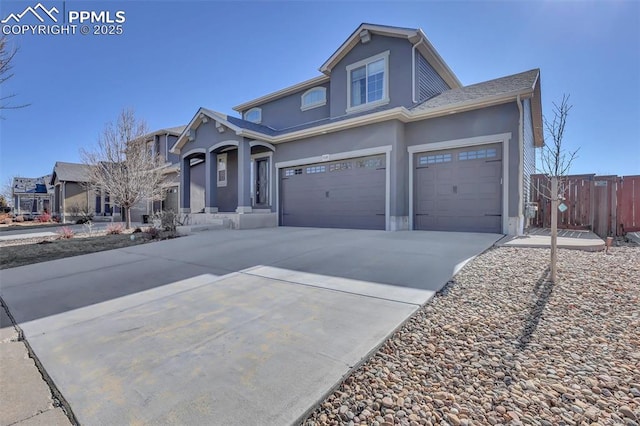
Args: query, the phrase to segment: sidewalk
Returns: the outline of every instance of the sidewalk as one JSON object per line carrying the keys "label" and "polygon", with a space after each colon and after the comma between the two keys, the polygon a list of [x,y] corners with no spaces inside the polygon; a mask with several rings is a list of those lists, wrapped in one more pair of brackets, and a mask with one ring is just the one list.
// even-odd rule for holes
{"label": "sidewalk", "polygon": [[[591,231],[573,230],[560,229],[558,232],[558,248],[583,250],[586,251],[600,251],[605,249],[605,242],[599,237]],[[548,248],[551,244],[551,230],[547,228],[531,228],[525,235],[517,236],[505,236],[495,244],[496,246],[515,247]]]}
{"label": "sidewalk", "polygon": [[24,342],[19,340],[19,335],[11,320],[7,314],[4,306],[0,306],[0,385],[0,425],[26,425],[61,426],[71,425],[69,420],[52,396],[49,388],[31,357]]}

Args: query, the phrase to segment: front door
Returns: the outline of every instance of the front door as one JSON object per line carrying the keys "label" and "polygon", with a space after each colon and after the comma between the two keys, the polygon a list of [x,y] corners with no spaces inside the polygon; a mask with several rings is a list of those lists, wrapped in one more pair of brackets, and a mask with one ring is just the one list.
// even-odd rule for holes
{"label": "front door", "polygon": [[255,204],[259,206],[265,206],[269,204],[268,184],[269,160],[268,158],[255,159],[256,174],[255,172]]}

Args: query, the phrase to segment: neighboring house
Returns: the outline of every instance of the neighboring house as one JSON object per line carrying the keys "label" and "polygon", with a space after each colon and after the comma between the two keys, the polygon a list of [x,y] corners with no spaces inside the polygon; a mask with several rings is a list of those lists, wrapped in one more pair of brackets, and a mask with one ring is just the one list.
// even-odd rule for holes
{"label": "neighboring house", "polygon": [[[165,162],[165,178],[162,185],[165,189],[165,198],[161,201],[149,201],[145,203],[146,214],[150,214],[155,212],[171,210],[177,213],[179,208],[178,202],[179,186],[180,182],[179,177],[180,156],[170,152],[171,147],[175,144],[178,138],[185,128],[184,125],[175,127],[157,130],[144,136],[145,142],[152,153],[158,153]],[[192,166],[196,176],[202,175],[202,179],[192,179],[191,184],[192,197],[196,199],[204,197],[204,163],[200,166],[196,166],[197,159]],[[198,210],[198,206],[194,206],[194,211]],[[204,203],[201,204],[200,209],[204,208]]]}
{"label": "neighboring house", "polygon": [[47,212],[51,213],[51,208],[53,196],[53,187],[49,185],[51,175],[36,178],[14,177],[12,183],[12,195],[15,215],[37,215]]}
{"label": "neighboring house", "polygon": [[195,200],[192,192],[180,192],[180,208],[183,213],[195,213],[203,203],[206,213],[229,212],[242,218],[262,216],[261,226],[301,226],[404,230],[408,229],[483,232],[522,234],[525,204],[528,200],[529,177],[534,170],[534,148],[543,145],[540,74],[536,69],[464,87],[420,29],[361,24],[320,68],[322,75],[234,107],[243,118],[232,117],[201,107],[170,149],[181,158],[180,186],[191,186],[194,159],[205,164],[204,194]]}
{"label": "neighboring house", "polygon": [[[114,207],[110,204],[108,196],[102,194],[98,194],[89,186],[89,166],[82,164],[62,162],[56,162],[50,179],[50,183],[53,187],[53,203],[52,214],[64,223],[73,222],[83,217],[92,216],[111,216],[114,212]],[[120,210],[115,210],[118,215]]]}

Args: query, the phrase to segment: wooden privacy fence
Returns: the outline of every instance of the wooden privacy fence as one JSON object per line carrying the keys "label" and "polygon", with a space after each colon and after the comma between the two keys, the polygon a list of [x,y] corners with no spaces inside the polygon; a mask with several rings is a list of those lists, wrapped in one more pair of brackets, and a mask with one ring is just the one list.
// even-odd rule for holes
{"label": "wooden privacy fence", "polygon": [[[562,229],[576,229],[591,230],[601,237],[617,235],[623,235],[627,232],[640,231],[640,175],[619,177],[615,176],[599,176],[591,175],[573,175],[565,177],[566,188],[562,202],[566,205],[567,210],[563,212],[558,211],[558,227]],[[538,209],[536,215],[531,220],[531,226],[538,227],[550,227],[551,203],[548,198],[550,183],[545,175],[537,174],[531,176],[531,201],[537,204]]]}

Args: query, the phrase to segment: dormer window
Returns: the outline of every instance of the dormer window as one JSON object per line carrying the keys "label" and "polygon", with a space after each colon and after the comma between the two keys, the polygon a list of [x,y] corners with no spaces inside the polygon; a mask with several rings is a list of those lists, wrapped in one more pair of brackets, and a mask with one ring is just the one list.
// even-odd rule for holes
{"label": "dormer window", "polygon": [[244,113],[244,120],[259,124],[260,122],[261,124],[261,109],[256,107],[257,108],[252,108]]}
{"label": "dormer window", "polygon": [[303,93],[301,97],[301,110],[303,111],[321,106],[326,105],[326,87],[315,87],[310,89]]}
{"label": "dormer window", "polygon": [[346,67],[348,80],[347,87],[347,113],[360,111],[375,107],[389,102],[388,89],[389,74],[388,69],[389,50],[382,53],[350,65]]}

